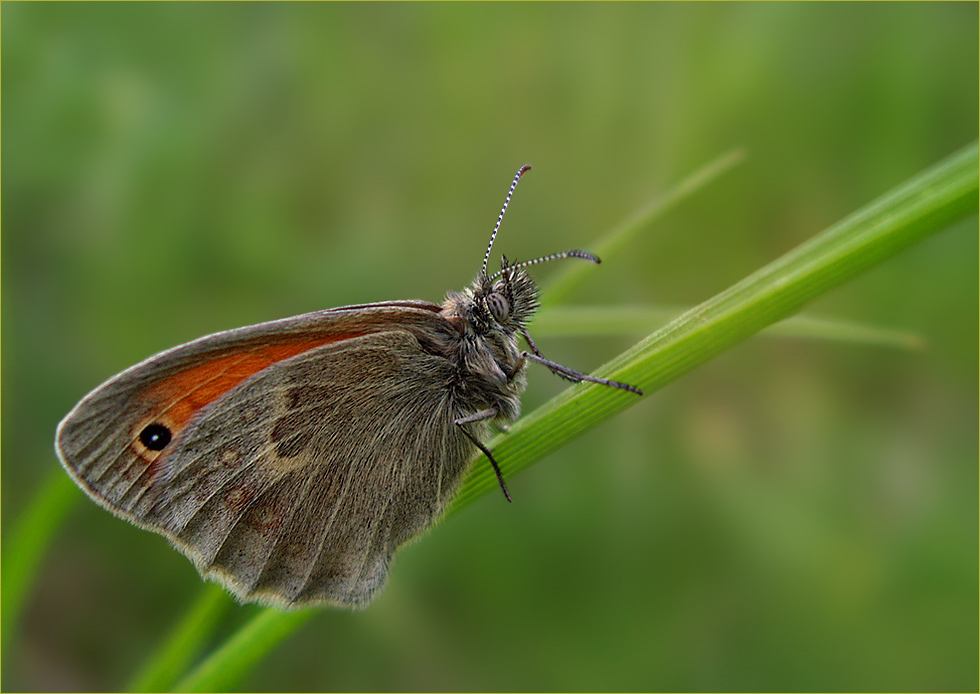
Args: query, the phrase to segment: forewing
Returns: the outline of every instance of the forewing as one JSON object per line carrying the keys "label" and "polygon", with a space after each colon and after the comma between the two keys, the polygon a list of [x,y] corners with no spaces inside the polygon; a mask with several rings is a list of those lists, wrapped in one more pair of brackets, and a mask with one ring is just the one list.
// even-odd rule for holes
{"label": "forewing", "polygon": [[422,302],[400,302],[333,309],[210,335],[154,356],[121,373],[89,393],[59,424],[55,448],[64,467],[82,488],[99,503],[128,518],[126,497],[133,485],[140,486],[158,474],[160,451],[152,450],[140,442],[140,434],[147,424],[161,423],[176,439],[193,417],[205,407],[269,366],[316,348],[371,333],[397,328],[434,337],[426,348],[436,352],[449,327],[437,314],[439,306]]}

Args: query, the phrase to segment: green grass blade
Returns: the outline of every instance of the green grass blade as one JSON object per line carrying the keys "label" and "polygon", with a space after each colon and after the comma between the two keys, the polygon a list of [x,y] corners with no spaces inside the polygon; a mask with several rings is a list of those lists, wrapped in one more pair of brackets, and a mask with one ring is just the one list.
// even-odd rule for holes
{"label": "green grass blade", "polygon": [[764,329],[759,334],[763,336],[770,336],[788,338],[802,338],[834,341],[869,346],[903,349],[913,351],[923,350],[926,346],[926,339],[918,333],[857,323],[835,319],[830,319],[797,314]]}
{"label": "green grass blade", "polygon": [[[636,334],[644,334],[677,318],[688,309],[665,306],[655,307],[633,306],[571,306],[550,308],[534,320],[534,336],[569,337],[617,336]],[[921,351],[926,343],[922,336],[911,332],[873,326],[841,320],[804,315],[794,315],[763,330],[759,335],[789,338],[802,338],[824,340],[863,345]]]}
{"label": "green grass blade", "polygon": [[193,660],[203,649],[205,643],[213,634],[221,618],[234,603],[226,591],[215,583],[206,583],[199,596],[138,674],[125,689],[131,692],[154,692],[171,690],[180,674],[187,671]]}
{"label": "green grass blade", "polygon": [[[854,213],[718,295],[693,308],[596,371],[596,375],[638,385],[647,396],[725,350],[796,311],[810,301],[978,208],[978,145],[973,143]],[[519,421],[508,434],[496,437],[489,445],[505,477],[512,476],[608,418],[641,400],[632,394],[592,384],[580,384],[570,388]],[[481,464],[478,458],[450,509],[452,514],[498,486],[490,465]]]}
{"label": "green grass blade", "polygon": [[[588,246],[588,250],[595,253],[605,262],[614,257],[651,223],[743,161],[745,157],[745,151],[739,148],[731,150],[705,165],[673,187],[654,198],[622,222]],[[542,307],[549,307],[560,302],[579,284],[591,274],[589,265],[585,263],[567,263],[556,271],[542,287],[541,299]]]}
{"label": "green grass blade", "polygon": [[[639,385],[650,394],[742,340],[799,309],[802,305],[960,218],[978,210],[978,148],[976,142],[875,201],[720,294],[655,332],[596,373]],[[513,475],[618,412],[643,400],[629,393],[590,384],[580,384],[570,388],[517,423],[509,434],[497,438],[491,444],[505,475]],[[177,686],[180,691],[228,690],[244,672],[287,635],[312,616],[315,611],[281,612],[269,609],[261,612]],[[477,464],[468,476],[449,513],[456,512],[498,486],[489,465]]]}
{"label": "green grass blade", "polygon": [[35,577],[44,555],[57,529],[81,496],[71,479],[59,471],[47,479],[18,519],[15,526],[4,541],[2,568],[2,592],[0,596],[0,621],[3,625],[0,640],[4,646],[3,655],[5,663],[14,651],[15,641],[11,638],[14,633]]}
{"label": "green grass blade", "polygon": [[248,622],[221,647],[212,654],[184,679],[177,684],[174,690],[180,692],[228,691],[234,688],[234,684],[269,651],[318,612],[315,608],[288,612],[265,609]]}

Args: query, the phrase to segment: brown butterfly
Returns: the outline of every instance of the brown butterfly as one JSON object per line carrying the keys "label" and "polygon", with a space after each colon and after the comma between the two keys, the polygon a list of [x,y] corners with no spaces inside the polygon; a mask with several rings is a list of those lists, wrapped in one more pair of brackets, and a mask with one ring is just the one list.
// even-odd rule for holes
{"label": "brown butterfly", "polygon": [[[600,261],[587,251],[571,250],[512,265],[503,257],[501,270],[491,275],[486,270],[493,242],[516,185],[529,166],[523,166],[515,176],[488,245],[481,272],[468,289],[449,293],[441,305],[420,301],[395,301],[326,310],[210,335],[156,355],[115,376],[85,397],[58,425],[55,450],[67,472],[94,501],[134,524],[165,536],[192,561],[204,578],[219,581],[240,599],[287,608],[315,604],[364,607],[384,585],[394,552],[437,520],[454,493],[476,446],[487,456],[509,501],[498,465],[483,441],[492,422],[502,426],[519,417],[527,361],[540,363],[567,380],[592,382],[642,394],[633,386],[586,375],[543,358],[525,328],[538,306],[538,288],[524,268],[563,257]],[[530,351],[518,349],[518,334],[526,338]]]}

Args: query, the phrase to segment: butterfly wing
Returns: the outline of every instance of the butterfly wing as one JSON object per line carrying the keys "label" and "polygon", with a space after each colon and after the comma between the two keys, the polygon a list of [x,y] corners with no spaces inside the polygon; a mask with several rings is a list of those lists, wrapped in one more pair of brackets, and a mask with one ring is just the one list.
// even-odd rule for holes
{"label": "butterfly wing", "polygon": [[[314,314],[212,336],[158,355],[114,378],[85,398],[59,426],[57,448],[64,466],[89,495],[115,513],[167,537],[192,560],[204,576],[219,580],[242,599],[287,606],[324,602],[352,606],[366,604],[384,582],[393,552],[436,519],[462,475],[471,447],[452,422],[459,416],[447,386],[455,368],[442,351],[453,330],[432,304],[402,302]],[[170,436],[146,441],[145,432],[157,425]]]}

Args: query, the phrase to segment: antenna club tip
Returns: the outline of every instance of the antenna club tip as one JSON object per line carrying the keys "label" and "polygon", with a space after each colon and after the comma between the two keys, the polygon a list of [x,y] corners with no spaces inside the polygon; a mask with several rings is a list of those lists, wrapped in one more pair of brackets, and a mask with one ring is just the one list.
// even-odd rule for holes
{"label": "antenna club tip", "polygon": [[596,255],[588,251],[577,249],[568,252],[569,256],[589,261],[595,264],[601,264],[601,259]]}
{"label": "antenna club tip", "polygon": [[528,164],[524,164],[519,170],[517,176],[521,176],[528,171],[531,170],[532,166]]}

